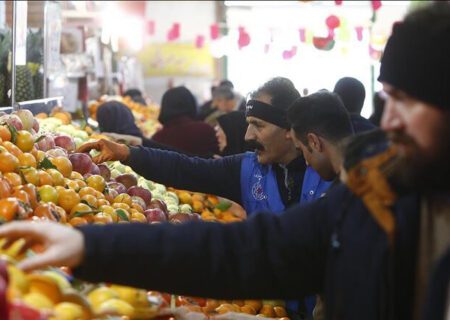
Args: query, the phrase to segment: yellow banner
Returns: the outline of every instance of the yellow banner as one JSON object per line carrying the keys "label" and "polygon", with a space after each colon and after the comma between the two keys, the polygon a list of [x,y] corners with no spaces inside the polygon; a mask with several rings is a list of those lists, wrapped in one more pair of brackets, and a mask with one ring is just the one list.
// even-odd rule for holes
{"label": "yellow banner", "polygon": [[214,72],[214,61],[207,46],[200,49],[191,44],[167,43],[161,44],[147,44],[138,55],[138,59],[142,64],[144,68],[145,76],[207,76],[212,77]]}

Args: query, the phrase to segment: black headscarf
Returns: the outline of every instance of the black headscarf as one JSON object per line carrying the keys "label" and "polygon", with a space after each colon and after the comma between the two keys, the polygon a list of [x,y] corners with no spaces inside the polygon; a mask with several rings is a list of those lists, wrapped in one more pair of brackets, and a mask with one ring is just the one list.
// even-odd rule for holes
{"label": "black headscarf", "polygon": [[222,156],[237,154],[247,151],[246,144],[244,139],[248,124],[246,121],[245,114],[239,111],[234,111],[229,113],[228,113],[221,116],[217,119],[218,123],[224,132],[226,136],[227,142],[226,146],[222,152]]}
{"label": "black headscarf", "polygon": [[117,101],[109,101],[102,104],[97,110],[96,117],[100,127],[100,131],[105,132],[110,132],[120,134],[125,134],[134,136],[142,138],[143,137],[142,133],[136,125],[134,116],[129,108],[123,104]]}
{"label": "black headscarf", "polygon": [[184,86],[181,86],[170,89],[164,93],[161,103],[161,108],[159,117],[158,121],[164,124],[171,120],[180,116],[187,116],[193,119],[197,118],[196,117],[196,101],[192,93]]}
{"label": "black headscarf", "polygon": [[349,113],[360,114],[364,104],[365,96],[365,89],[363,84],[358,80],[354,78],[350,77],[344,77],[337,82],[333,91],[338,94]]}

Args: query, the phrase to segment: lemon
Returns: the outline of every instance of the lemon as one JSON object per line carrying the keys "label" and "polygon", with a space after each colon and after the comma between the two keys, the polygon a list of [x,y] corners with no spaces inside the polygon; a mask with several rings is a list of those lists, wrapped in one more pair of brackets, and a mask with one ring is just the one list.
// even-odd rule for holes
{"label": "lemon", "polygon": [[42,294],[38,292],[32,292],[27,294],[23,297],[23,299],[24,303],[39,310],[53,309],[53,303],[49,298]]}
{"label": "lemon", "polygon": [[149,305],[146,291],[130,287],[115,285],[111,285],[111,289],[117,293],[120,299],[127,302],[133,306],[137,306],[144,307]]}
{"label": "lemon", "polygon": [[67,278],[58,272],[54,271],[46,271],[42,273],[42,274],[50,278],[55,282],[56,282],[61,290],[63,290],[71,287],[71,285]]}
{"label": "lemon", "polygon": [[10,281],[10,282],[9,286],[13,288],[18,290],[20,293],[24,293],[28,292],[29,288],[29,282],[24,272],[16,267],[12,265],[8,265],[7,268],[8,273]]}

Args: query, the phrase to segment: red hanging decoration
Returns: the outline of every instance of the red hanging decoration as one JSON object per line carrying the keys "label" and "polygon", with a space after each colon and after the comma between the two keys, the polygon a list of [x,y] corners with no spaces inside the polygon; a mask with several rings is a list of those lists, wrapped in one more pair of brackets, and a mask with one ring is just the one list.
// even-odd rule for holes
{"label": "red hanging decoration", "polygon": [[326,24],[328,28],[334,30],[334,29],[339,27],[340,25],[340,19],[335,15],[331,15],[326,18]]}
{"label": "red hanging decoration", "polygon": [[199,35],[196,37],[195,44],[196,48],[199,49],[203,48],[204,47],[205,37],[203,35]]}
{"label": "red hanging decoration", "polygon": [[213,40],[215,40],[219,38],[220,32],[219,25],[217,23],[210,25],[210,38]]}
{"label": "red hanging decoration", "polygon": [[338,6],[342,5],[343,1],[341,0],[335,0],[335,4]]}
{"label": "red hanging decoration", "polygon": [[156,21],[151,20],[147,21],[147,34],[150,35],[154,35],[155,33],[155,22]]}
{"label": "red hanging decoration", "polygon": [[291,46],[293,47],[289,50],[284,50],[282,54],[283,59],[286,60],[292,59],[296,54],[297,52],[297,47],[295,46]]}
{"label": "red hanging decoration", "polygon": [[356,28],[355,26],[356,36],[357,34],[357,39],[358,41],[362,41],[363,39],[363,30],[364,30],[362,26],[357,26]]}
{"label": "red hanging decoration", "polygon": [[169,31],[167,35],[168,42],[169,41],[173,41],[177,40],[180,36],[180,24],[178,23],[173,23],[172,27]]}
{"label": "red hanging decoration", "polygon": [[382,1],[380,0],[371,0],[371,4],[374,11],[376,11],[381,8],[382,4]]}
{"label": "red hanging decoration", "polygon": [[304,43],[306,42],[306,32],[304,28],[301,28],[297,31],[299,31],[299,34],[300,40],[303,44]]}
{"label": "red hanging decoration", "polygon": [[239,27],[239,31],[238,46],[240,50],[245,47],[249,45],[251,40],[250,35],[246,32],[244,27]]}

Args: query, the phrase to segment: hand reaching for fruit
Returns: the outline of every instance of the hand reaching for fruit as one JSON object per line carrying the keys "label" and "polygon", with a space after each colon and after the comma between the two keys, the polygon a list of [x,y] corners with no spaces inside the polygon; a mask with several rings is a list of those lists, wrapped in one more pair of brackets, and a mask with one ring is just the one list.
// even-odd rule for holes
{"label": "hand reaching for fruit", "polygon": [[128,159],[130,153],[129,148],[125,145],[116,143],[105,139],[101,139],[93,142],[89,142],[84,144],[78,148],[77,152],[82,153],[88,152],[93,149],[100,151],[100,154],[96,156],[92,159],[96,164],[102,163],[108,161],[124,161]]}
{"label": "hand reaching for fruit", "polygon": [[69,228],[56,223],[48,222],[33,223],[31,222],[12,222],[0,227],[0,237],[9,239],[2,249],[6,249],[18,239],[25,239],[26,242],[22,250],[27,249],[37,244],[41,245],[45,248],[44,252],[27,258],[21,261],[17,266],[27,271],[33,270],[48,266],[63,266],[74,267],[80,264],[83,258],[84,252],[84,240],[82,234],[75,229]]}

